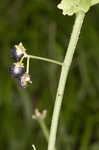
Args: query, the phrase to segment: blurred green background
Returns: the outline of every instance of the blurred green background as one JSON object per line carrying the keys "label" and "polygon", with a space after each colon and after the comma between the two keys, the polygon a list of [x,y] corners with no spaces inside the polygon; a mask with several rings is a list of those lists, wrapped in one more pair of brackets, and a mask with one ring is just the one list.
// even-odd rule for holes
{"label": "blurred green background", "polygon": [[[43,62],[35,60],[31,60],[30,67],[30,72],[31,78],[33,83],[29,87],[25,89],[21,89],[17,84],[16,80],[12,79],[9,73],[9,68],[10,64],[14,62],[10,57],[10,49],[21,41],[27,50],[27,53],[39,56],[50,58],[61,61],[63,61],[64,57],[71,33],[75,17],[63,16],[60,10],[56,7],[60,0],[55,1],[51,0],[48,1],[44,0],[1,0],[0,3],[0,73],[0,150],[30,150],[32,149],[31,145],[35,143],[37,150],[47,150],[47,143],[44,136],[39,124],[36,120],[32,120],[32,115],[34,112],[35,108],[37,108],[41,111],[45,109],[47,110],[47,116],[45,121],[48,128],[50,128],[51,119],[55,98],[60,72],[60,67],[56,65]],[[87,14],[85,19],[79,41],[69,74],[64,96],[61,114],[59,124],[57,138],[57,150],[99,150],[99,4],[90,10]]]}

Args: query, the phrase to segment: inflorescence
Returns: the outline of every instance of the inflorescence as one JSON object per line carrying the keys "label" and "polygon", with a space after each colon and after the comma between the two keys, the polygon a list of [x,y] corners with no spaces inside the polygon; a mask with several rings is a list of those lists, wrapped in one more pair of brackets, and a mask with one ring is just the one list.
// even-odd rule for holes
{"label": "inflorescence", "polygon": [[12,64],[11,65],[9,70],[12,77],[17,79],[18,81],[19,86],[23,88],[26,88],[28,84],[28,83],[32,83],[31,79],[30,81],[29,68],[29,64],[27,64],[27,66],[26,70],[27,70],[25,73],[24,64],[22,63],[25,57],[26,58],[28,59],[28,55],[26,54],[26,50],[21,42],[20,44],[19,42],[19,45],[15,45],[11,50],[11,57],[17,62]]}
{"label": "inflorescence", "polygon": [[[22,88],[26,88],[28,84],[28,83],[32,83],[31,79],[30,81],[29,68],[29,62],[30,58],[40,60],[51,63],[56,64],[60,66],[64,65],[63,64],[63,63],[52,59],[40,57],[39,56],[29,55],[26,53],[26,49],[24,47],[22,43],[19,43],[19,45],[15,45],[11,50],[11,56],[16,62],[17,63],[13,63],[10,67],[10,73],[12,77],[18,79],[18,83]],[[23,62],[24,58],[27,58],[27,64],[26,71],[24,70],[24,66]]]}

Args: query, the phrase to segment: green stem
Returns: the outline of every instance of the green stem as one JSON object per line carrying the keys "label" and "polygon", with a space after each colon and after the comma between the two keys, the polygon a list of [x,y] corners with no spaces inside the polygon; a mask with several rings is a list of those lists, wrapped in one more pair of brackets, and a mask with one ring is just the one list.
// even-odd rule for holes
{"label": "green stem", "polygon": [[26,72],[28,75],[29,71],[29,66],[30,56],[27,56],[27,65]]}
{"label": "green stem", "polygon": [[35,59],[41,60],[52,63],[57,64],[62,66],[62,63],[61,62],[50,59],[41,57],[30,55],[27,55],[27,58],[29,56],[30,58]]}
{"label": "green stem", "polygon": [[40,119],[38,119],[38,121],[43,132],[47,142],[48,142],[49,136],[49,132],[45,124],[44,120]]}
{"label": "green stem", "polygon": [[79,12],[76,17],[75,23],[73,29],[69,45],[67,51],[64,61],[61,72],[60,79],[57,92],[56,99],[54,107],[53,115],[52,120],[51,126],[50,133],[49,137],[48,150],[54,150],[56,138],[57,129],[59,117],[61,107],[64,91],[67,78],[70,67],[73,57],[74,52],[78,41],[81,29],[85,14],[83,13],[85,12]]}
{"label": "green stem", "polygon": [[[43,132],[46,140],[48,143],[49,139],[49,131],[46,125],[44,120],[40,119],[36,120],[38,121]],[[56,148],[53,149],[56,150]]]}
{"label": "green stem", "polygon": [[37,150],[36,149],[35,145],[32,145],[33,150]]}

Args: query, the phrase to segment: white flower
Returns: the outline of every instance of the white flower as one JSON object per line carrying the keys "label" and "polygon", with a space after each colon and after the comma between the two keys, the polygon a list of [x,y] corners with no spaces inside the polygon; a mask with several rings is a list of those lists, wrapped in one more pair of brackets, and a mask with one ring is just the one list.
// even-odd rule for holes
{"label": "white flower", "polygon": [[85,13],[89,10],[91,3],[90,5],[90,0],[63,0],[58,4],[57,8],[58,6],[58,8],[63,10],[63,15],[70,15],[70,16],[74,14],[75,14],[80,11],[84,11]]}

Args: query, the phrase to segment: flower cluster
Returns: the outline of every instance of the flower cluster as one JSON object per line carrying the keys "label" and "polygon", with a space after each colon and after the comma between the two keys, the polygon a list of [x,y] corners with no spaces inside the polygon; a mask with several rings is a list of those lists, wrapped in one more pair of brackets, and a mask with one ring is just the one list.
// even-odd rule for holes
{"label": "flower cluster", "polygon": [[67,15],[72,16],[73,14],[77,14],[77,13],[82,11],[83,12],[85,13],[88,12],[89,8],[90,9],[91,4],[91,0],[61,0],[61,2],[56,6],[60,9],[62,9],[63,13],[63,15]]}
{"label": "flower cluster", "polygon": [[47,115],[47,111],[45,110],[44,109],[41,113],[38,109],[35,109],[35,114],[32,115],[32,119],[39,120],[44,120],[45,119]]}
{"label": "flower cluster", "polygon": [[26,73],[24,69],[24,64],[22,62],[25,57],[27,57],[26,50],[21,42],[20,44],[19,42],[19,45],[15,45],[11,50],[11,54],[12,58],[17,62],[12,64],[11,65],[9,70],[12,77],[18,79],[18,83],[22,88],[26,88],[28,84],[28,83],[32,83],[31,79],[30,81],[30,76],[27,71]]}

